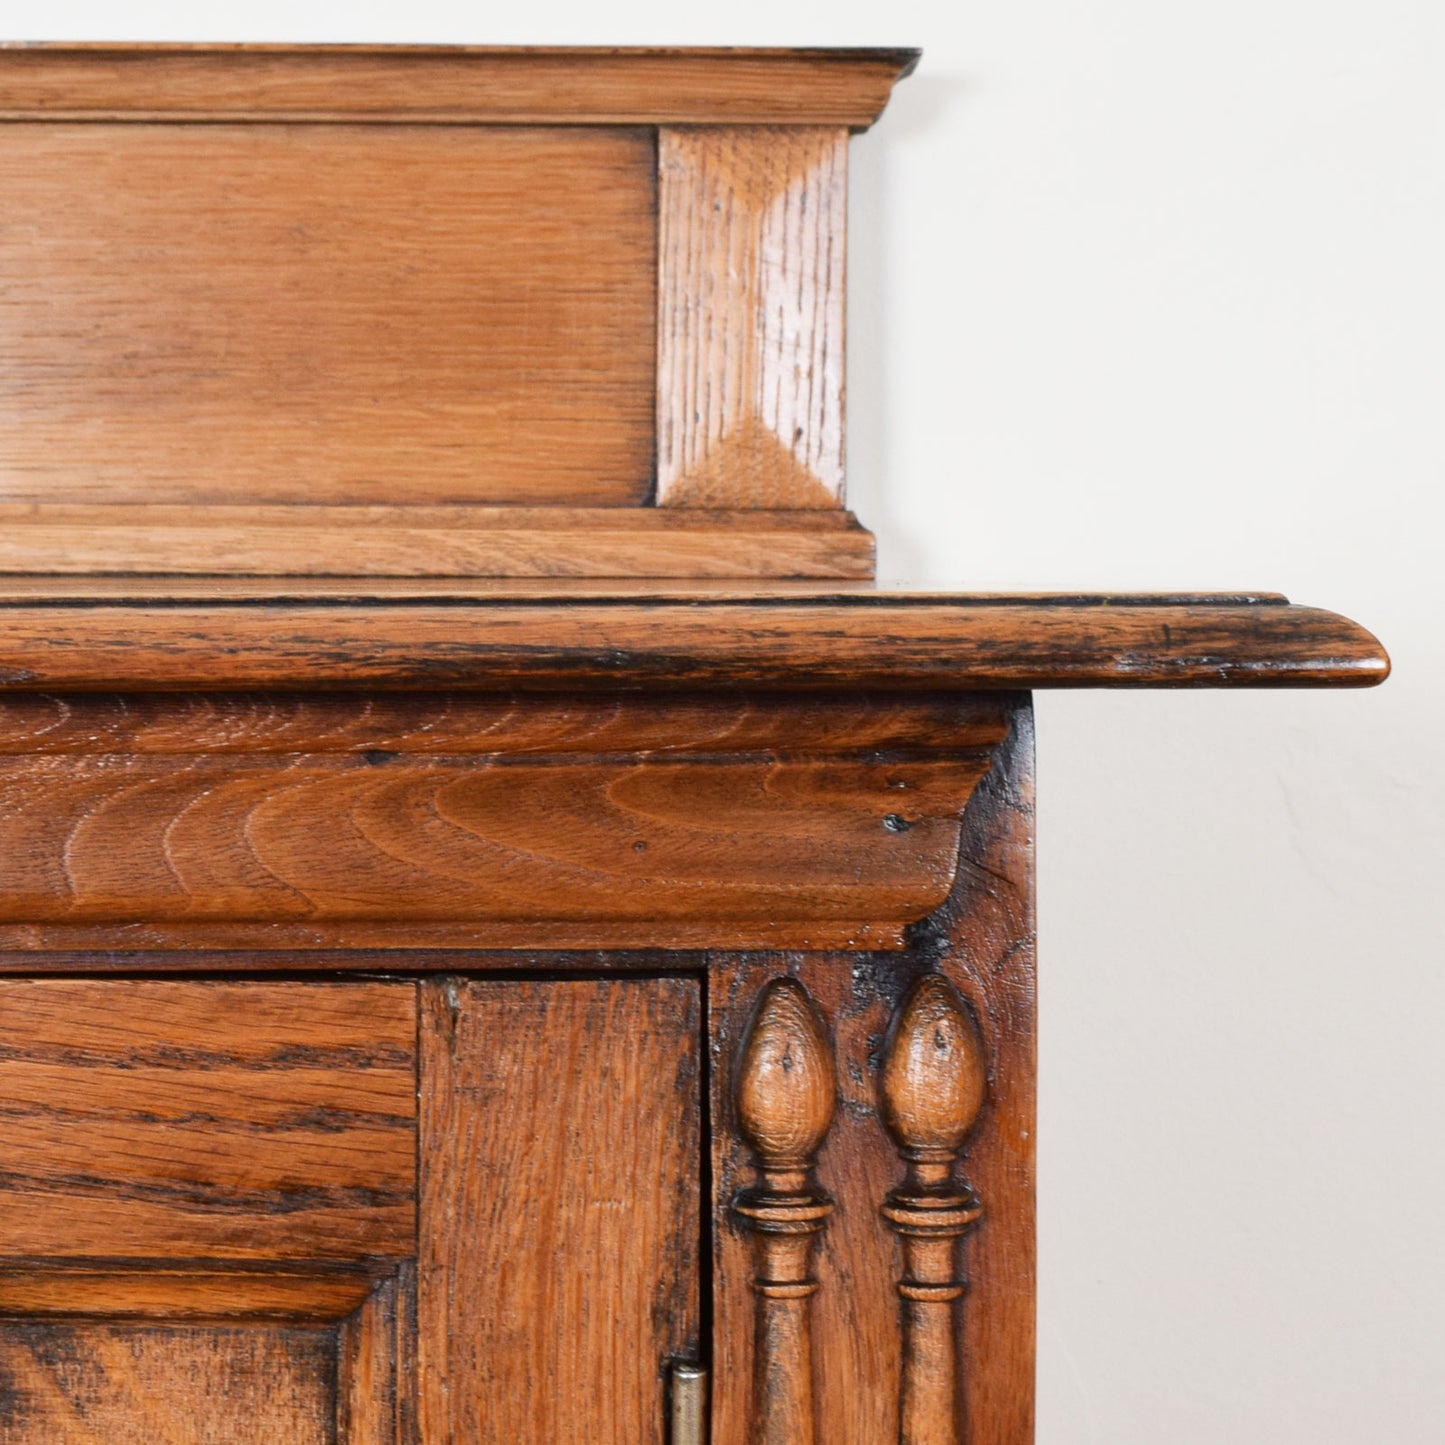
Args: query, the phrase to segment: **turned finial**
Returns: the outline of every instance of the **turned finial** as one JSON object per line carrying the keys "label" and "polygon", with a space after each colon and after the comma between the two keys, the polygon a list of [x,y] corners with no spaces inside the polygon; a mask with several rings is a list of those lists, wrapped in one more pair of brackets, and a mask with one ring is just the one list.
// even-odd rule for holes
{"label": "turned finial", "polygon": [[833,1115],[836,1083],[832,1052],[823,1022],[806,990],[794,979],[785,977],[772,980],[763,991],[749,1028],[738,1069],[737,1110],[743,1135],[765,1172],[806,1170],[826,1136]]}
{"label": "turned finial", "polygon": [[983,1044],[972,1016],[950,981],[941,974],[928,974],[914,981],[894,1019],[885,1048],[882,1078],[882,1112],[886,1127],[904,1158],[922,1161],[951,1161],[959,1152],[983,1105],[986,1077]]}
{"label": "turned finial", "polygon": [[886,1198],[881,1212],[901,1241],[904,1270],[897,1284],[902,1306],[903,1358],[898,1439],[901,1445],[959,1445],[966,1438],[958,1373],[958,1304],[966,1288],[958,1260],[960,1241],[977,1225],[983,1209],[972,1188],[953,1174],[959,1153],[983,1106],[986,1083],[984,1048],[975,1020],[954,986],[942,974],[928,974],[914,981],[895,1015],[885,1048],[881,1084],[882,1119],[904,1162],[906,1179]]}
{"label": "turned finial", "polygon": [[836,1082],[832,1048],[823,1019],[802,984],[789,976],[772,979],[762,991],[739,1058],[735,1096],[740,1129],[755,1158],[758,1180],[735,1197],[734,1212],[753,1237],[756,1339],[750,1445],[817,1445],[809,1303],[818,1286],[811,1269],[815,1244],[834,1206],[812,1176],[815,1158],[827,1135],[834,1109]]}

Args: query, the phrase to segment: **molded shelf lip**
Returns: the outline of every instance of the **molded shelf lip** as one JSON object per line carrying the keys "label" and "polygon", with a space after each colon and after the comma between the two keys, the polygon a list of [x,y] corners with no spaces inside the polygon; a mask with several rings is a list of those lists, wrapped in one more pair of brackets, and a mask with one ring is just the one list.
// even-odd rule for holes
{"label": "molded shelf lip", "polygon": [[216,579],[217,592],[141,579],[29,579],[29,592],[0,585],[0,688],[7,690],[185,690],[270,688],[481,689],[490,691],[839,690],[957,691],[1095,687],[1364,687],[1384,681],[1391,664],[1378,639],[1357,624],[1329,611],[1292,605],[1276,594],[982,595],[824,589],[689,588],[653,583],[654,591],[594,582],[572,589],[553,583],[489,595],[476,584],[454,583],[449,593],[410,585],[397,596],[368,578],[351,589],[330,578],[325,591],[293,587],[290,579]]}
{"label": "molded shelf lip", "polygon": [[672,125],[704,124],[827,125],[864,130],[880,116],[893,86],[914,71],[921,52],[904,47],[644,47],[301,45],[14,42],[0,45],[0,119],[415,124]]}

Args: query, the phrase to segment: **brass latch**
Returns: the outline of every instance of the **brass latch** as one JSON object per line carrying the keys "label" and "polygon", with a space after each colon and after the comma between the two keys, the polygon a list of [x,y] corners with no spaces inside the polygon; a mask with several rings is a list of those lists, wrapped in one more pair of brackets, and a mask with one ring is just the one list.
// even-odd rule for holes
{"label": "brass latch", "polygon": [[706,1367],[690,1361],[673,1360],[669,1370],[669,1445],[706,1445],[708,1434],[708,1388],[709,1374]]}

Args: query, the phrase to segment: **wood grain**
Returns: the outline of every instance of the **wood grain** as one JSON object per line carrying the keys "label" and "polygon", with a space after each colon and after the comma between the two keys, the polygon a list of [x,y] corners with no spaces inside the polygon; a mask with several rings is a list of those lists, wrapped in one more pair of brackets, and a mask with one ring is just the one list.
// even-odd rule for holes
{"label": "wood grain", "polygon": [[658,502],[675,507],[825,508],[841,506],[843,487],[843,431],[847,130],[839,128],[727,128],[664,129],[659,133],[658,454]]}
{"label": "wood grain", "polygon": [[690,923],[897,924],[924,916],[946,896],[952,878],[960,808],[987,766],[982,757],[965,753],[940,762],[612,761],[524,765],[438,757],[254,758],[9,758],[0,763],[0,923],[349,923]]}
{"label": "wood grain", "polygon": [[[655,253],[653,137],[644,131],[450,128],[121,125],[9,124],[0,143],[0,497],[13,502],[534,502],[615,505],[642,501],[652,473]],[[27,73],[27,52],[0,52],[0,76]],[[71,534],[78,555],[106,551]],[[139,82],[143,63],[119,68]],[[178,541],[162,530],[154,547]]]}
{"label": "wood grain", "polygon": [[[230,1441],[224,1408],[208,1401],[208,1419],[194,1423],[187,1412],[198,1392],[212,1388],[200,1377],[216,1360],[194,1360],[196,1339],[254,1341],[256,1325],[271,1323],[333,1328],[276,1337],[307,1342],[311,1348],[292,1363],[315,1374],[311,1385],[334,1404],[334,1436],[328,1427],[321,1438],[351,1445],[419,1445],[414,1434],[414,1270],[406,1263],[386,1275],[333,1269],[177,1267],[163,1262],[104,1269],[44,1262],[0,1269],[0,1315],[41,1364],[56,1367],[61,1361],[79,1371],[90,1349],[113,1395],[99,1405],[108,1430],[120,1439],[143,1438],[124,1432],[160,1429],[158,1438],[188,1444],[202,1438]],[[4,1376],[5,1344],[0,1342],[0,1439],[4,1439],[7,1404],[34,1431],[33,1405],[13,1377]],[[175,1367],[184,1373],[173,1406],[151,1383],[158,1370]],[[110,1344],[124,1339],[141,1367],[130,1372]],[[104,1328],[123,1322],[168,1326],[141,1333]],[[76,1410],[89,1416],[96,1402],[76,1394]],[[194,1325],[225,1326],[224,1335],[200,1333]],[[85,1376],[92,1391],[101,1375],[92,1367]],[[70,1330],[46,1329],[60,1321],[72,1321]],[[54,1403],[50,1382],[40,1393]],[[111,1368],[118,1357],[122,1363],[118,1380]],[[140,1349],[157,1359],[139,1360]]]}
{"label": "wood grain", "polygon": [[0,1316],[231,1323],[239,1321],[281,1321],[297,1324],[325,1324],[343,1320],[365,1306],[378,1283],[362,1272],[185,1267],[157,1264],[108,1269],[30,1263],[0,1269]]}
{"label": "wood grain", "polygon": [[882,1046],[890,1020],[914,977],[940,971],[957,988],[977,1020],[991,1065],[988,1099],[970,1141],[965,1170],[988,1208],[987,1222],[968,1241],[970,1292],[959,1345],[968,1445],[1024,1445],[1033,1438],[1035,1030],[1032,831],[1032,728],[1026,703],[1020,701],[1011,735],[966,811],[957,883],[949,902],[912,936],[910,952],[899,956],[840,954],[722,956],[713,958],[709,978],[709,1026],[713,1065],[714,1349],[712,1439],[724,1445],[747,1441],[754,1350],[751,1243],[730,1216],[732,1194],[752,1180],[752,1159],[734,1110],[735,1060],[759,988],[782,970],[800,980],[830,1022],[838,1066],[839,1106],[818,1162],[818,1183],[837,1203],[816,1266],[819,1288],[813,1319],[818,1437],[832,1445],[871,1445],[898,1439],[902,1375],[898,1243],[877,1210],[899,1178],[898,1158],[878,1113]]}
{"label": "wood grain", "polygon": [[506,921],[196,922],[159,920],[124,924],[0,924],[0,974],[127,973],[126,959],[147,954],[161,973],[176,972],[179,957],[188,958],[191,972],[221,973],[217,958],[241,959],[247,972],[283,972],[279,958],[304,968],[346,973],[365,968],[357,959],[395,953],[382,966],[429,972],[454,968],[477,955],[490,973],[508,968],[505,953],[517,958],[543,953],[585,959],[587,968],[611,972],[634,972],[645,967],[639,956],[662,949],[669,954],[714,949],[899,949],[905,946],[909,926],[902,923],[854,923],[759,920],[586,921]]}
{"label": "wood grain", "polygon": [[[866,579],[873,575],[874,539],[848,514],[774,511],[688,512],[640,507],[421,506],[149,504],[88,505],[0,503],[0,572],[71,574],[281,574],[291,577],[508,577]],[[457,484],[464,489],[514,488],[523,496],[552,487],[547,470],[510,473],[504,469],[468,473]],[[334,472],[277,476],[276,485],[300,498],[331,490]],[[397,472],[375,480],[393,493],[430,490],[437,479],[422,472]],[[187,458],[191,471],[177,484],[201,489],[249,485],[217,474]],[[118,491],[141,478],[114,478]],[[598,491],[612,490],[604,473]]]}
{"label": "wood grain", "polygon": [[0,1259],[87,1257],[114,1259],[354,1260],[411,1255],[415,1226],[415,1003],[411,985],[44,981],[12,980],[3,984],[0,1048]]}
{"label": "wood grain", "polygon": [[496,924],[556,947],[558,926],[599,947],[629,931],[658,946],[686,937],[721,944],[777,935],[777,929],[887,937],[943,900],[952,880],[961,810],[1005,724],[996,700],[679,696],[642,709],[615,697],[504,699],[464,694],[381,697],[295,694],[241,697],[29,695],[0,699],[0,925],[29,929],[32,947],[71,946],[52,926],[171,927],[256,924],[254,941],[279,946],[273,926],[386,928],[398,943],[426,942],[418,927],[456,925],[458,941],[482,942]]}
{"label": "wood grain", "polygon": [[1371,686],[1385,680],[1390,662],[1376,638],[1352,622],[1322,610],[1281,604],[1066,602],[943,602],[882,593],[803,600],[648,602],[640,600],[482,601],[467,605],[274,603],[0,604],[0,690],[325,687],[637,688],[727,687],[913,690],[1111,687]]}
{"label": "wood grain", "polygon": [[162,1327],[0,1322],[0,1371],[7,1383],[0,1410],[0,1445],[279,1445],[330,1445],[335,1440],[333,1394],[335,1339],[330,1331],[287,1329],[170,1329]]}
{"label": "wood grain", "polygon": [[336,1439],[339,1445],[422,1445],[416,1432],[416,1362],[415,1267],[409,1261],[380,1283],[339,1329],[336,1392]]}
{"label": "wood grain", "polygon": [[151,756],[394,753],[404,755],[555,761],[559,758],[713,758],[766,754],[777,757],[850,758],[860,762],[879,752],[912,756],[993,747],[1008,727],[1004,702],[987,694],[824,694],[809,692],[662,693],[643,700],[626,694],[500,695],[470,692],[378,693],[288,691],[257,693],[13,693],[0,696],[0,756],[78,754]]}
{"label": "wood grain", "polygon": [[33,118],[398,122],[455,124],[644,125],[675,123],[823,124],[864,128],[877,119],[895,82],[912,71],[919,52],[904,49],[297,46],[56,44],[0,48],[0,117]]}
{"label": "wood grain", "polygon": [[423,1440],[597,1440],[663,1445],[666,1360],[696,1356],[699,1345],[697,1242],[700,1230],[700,986],[696,980],[663,978],[625,982],[430,982],[423,985],[422,1220],[418,1319]]}

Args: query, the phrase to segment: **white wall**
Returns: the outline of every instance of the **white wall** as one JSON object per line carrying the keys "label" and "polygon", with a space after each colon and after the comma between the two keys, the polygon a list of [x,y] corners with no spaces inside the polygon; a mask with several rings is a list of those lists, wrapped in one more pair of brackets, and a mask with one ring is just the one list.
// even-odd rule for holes
{"label": "white wall", "polygon": [[1438,0],[974,0],[970,3],[613,0],[611,4],[75,3],[0,6],[0,32],[15,37],[474,41],[921,44],[927,57],[876,130],[855,145],[851,414],[852,501],[879,534],[886,576],[970,587],[1268,587],[1357,616],[1387,641],[1397,674],[1379,693],[1048,695],[1039,700],[1043,1056],[1040,1438],[1044,1445],[1356,1445],[1445,1439],[1445,1256],[1437,1202],[1445,1186],[1445,970],[1442,814],[1439,494],[1445,480],[1445,11]]}

